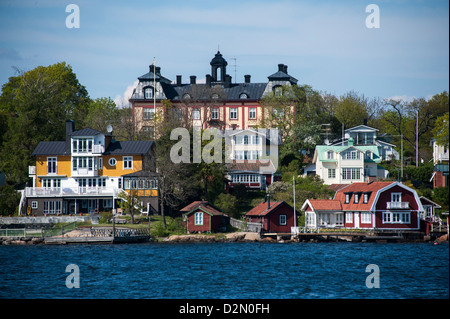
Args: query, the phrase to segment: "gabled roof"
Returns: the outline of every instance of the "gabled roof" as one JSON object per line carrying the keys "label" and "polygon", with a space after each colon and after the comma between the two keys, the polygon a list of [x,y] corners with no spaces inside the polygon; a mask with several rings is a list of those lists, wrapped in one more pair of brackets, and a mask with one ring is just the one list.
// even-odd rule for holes
{"label": "gabled roof", "polygon": [[[371,211],[372,206],[376,198],[376,193],[386,187],[396,183],[391,181],[382,181],[380,182],[358,183],[354,183],[350,184],[346,187],[342,188],[336,192],[334,199],[340,201],[343,210],[348,211]],[[348,193],[352,193],[349,203],[345,203],[345,195]],[[354,203],[354,194],[359,192],[359,199],[358,203]],[[365,193],[369,194],[368,202],[364,204],[363,195]]]}
{"label": "gabled roof", "polygon": [[340,201],[336,200],[316,199],[310,199],[306,200],[301,209],[305,209],[307,204],[309,204],[311,208],[315,211],[341,211],[342,207]]}
{"label": "gabled roof", "polygon": [[366,125],[357,125],[359,126],[352,127],[345,130],[345,132],[355,131],[359,130],[367,132],[368,131],[379,131],[378,129],[371,127],[370,127]]}
{"label": "gabled roof", "polygon": [[270,202],[270,208],[269,205],[269,201],[265,202],[263,202],[259,204],[244,215],[249,216],[265,216],[269,214],[277,209],[283,205],[286,205],[293,209],[292,207],[285,202],[284,201],[280,201]]}
{"label": "gabled roof", "polygon": [[314,164],[318,159],[322,162],[327,161],[331,161],[335,162],[337,159],[328,159],[325,154],[329,151],[335,152],[339,154],[351,148],[353,148],[363,153],[370,151],[372,154],[372,160],[364,159],[366,161],[372,161],[378,163],[382,162],[380,156],[378,147],[375,145],[356,145],[358,146],[352,145],[341,146],[325,145],[317,145],[316,148],[313,160]]}
{"label": "gabled roof", "polygon": [[221,210],[213,205],[206,201],[194,201],[194,202],[188,205],[179,211],[186,212],[185,214],[188,215],[198,210],[199,209],[206,213],[210,215],[220,216],[221,215],[225,215]]}
{"label": "gabled roof", "polygon": [[75,136],[94,136],[102,134],[105,134],[99,131],[88,127],[89,128],[85,128],[78,130],[74,131],[71,135],[72,137]]}

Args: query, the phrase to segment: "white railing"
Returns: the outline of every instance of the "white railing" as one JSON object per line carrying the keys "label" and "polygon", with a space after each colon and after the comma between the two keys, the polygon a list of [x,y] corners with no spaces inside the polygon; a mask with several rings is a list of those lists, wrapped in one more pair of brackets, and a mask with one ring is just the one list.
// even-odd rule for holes
{"label": "white railing", "polygon": [[387,202],[387,209],[405,209],[409,208],[409,202]]}
{"label": "white railing", "polygon": [[72,170],[72,176],[82,177],[83,176],[92,177],[99,176],[98,171],[97,169],[81,168],[77,168],[76,170]]}
{"label": "white railing", "polygon": [[101,195],[104,196],[117,196],[121,190],[121,189],[109,187],[62,187],[54,188],[30,187],[26,187],[26,197],[47,197],[74,196],[78,195],[97,196]]}

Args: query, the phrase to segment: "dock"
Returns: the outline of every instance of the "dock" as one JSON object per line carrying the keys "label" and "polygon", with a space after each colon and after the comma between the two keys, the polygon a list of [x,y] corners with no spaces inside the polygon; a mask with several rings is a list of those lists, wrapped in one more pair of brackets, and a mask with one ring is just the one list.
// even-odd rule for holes
{"label": "dock", "polygon": [[131,243],[149,242],[150,236],[148,229],[113,228],[107,227],[103,227],[101,228],[93,228],[82,231],[78,230],[78,234],[70,236],[70,233],[64,236],[57,236],[47,237],[43,240],[45,244],[108,244]]}

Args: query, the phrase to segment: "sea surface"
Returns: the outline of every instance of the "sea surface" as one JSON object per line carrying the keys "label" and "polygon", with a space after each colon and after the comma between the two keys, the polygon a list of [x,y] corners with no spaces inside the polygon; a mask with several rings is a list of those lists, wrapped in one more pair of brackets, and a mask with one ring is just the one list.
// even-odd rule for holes
{"label": "sea surface", "polygon": [[[52,298],[110,299],[134,299],[138,298],[169,299],[222,299],[371,299],[375,298],[392,299],[416,298],[435,299],[449,299],[449,244],[434,245],[429,243],[398,243],[394,244],[374,243],[217,243],[165,244],[146,243],[142,244],[92,245],[46,245],[24,246],[6,245],[0,246],[0,299],[24,298],[29,299]],[[67,288],[76,285],[78,278],[79,288]]]}

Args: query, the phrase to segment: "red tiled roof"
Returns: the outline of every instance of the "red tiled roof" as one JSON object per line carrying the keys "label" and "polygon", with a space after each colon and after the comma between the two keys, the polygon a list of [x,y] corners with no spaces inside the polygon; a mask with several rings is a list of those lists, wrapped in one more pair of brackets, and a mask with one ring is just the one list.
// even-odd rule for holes
{"label": "red tiled roof", "polygon": [[341,204],[340,201],[336,200],[318,199],[312,199],[308,201],[311,205],[314,211],[323,210],[338,211],[342,210]]}
{"label": "red tiled roof", "polygon": [[[396,183],[392,181],[388,182],[382,182],[360,183],[353,183],[346,187],[337,191],[334,200],[341,201],[342,209],[346,211],[369,211],[371,208],[377,192],[381,189],[394,183]],[[352,194],[349,203],[345,204],[345,194],[351,192]],[[367,203],[364,203],[363,196],[364,193],[370,193],[370,195]],[[354,203],[354,199],[355,193],[360,193],[360,197],[358,203]]]}
{"label": "red tiled roof", "polygon": [[248,216],[262,216],[266,215],[271,212],[277,208],[283,203],[285,202],[281,201],[274,201],[276,202],[271,201],[270,204],[270,208],[268,208],[268,202],[263,202],[259,204],[252,209],[248,212],[245,214]]}

